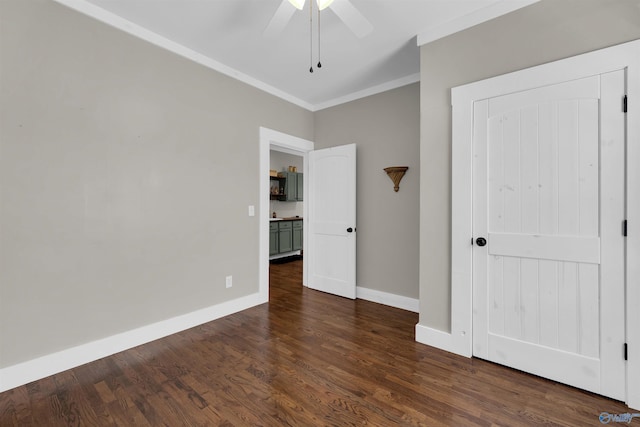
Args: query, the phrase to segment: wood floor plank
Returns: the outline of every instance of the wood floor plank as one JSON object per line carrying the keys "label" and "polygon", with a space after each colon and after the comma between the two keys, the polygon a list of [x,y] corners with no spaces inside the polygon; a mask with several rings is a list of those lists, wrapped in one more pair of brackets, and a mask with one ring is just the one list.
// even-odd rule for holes
{"label": "wood floor plank", "polygon": [[361,300],[349,300],[301,287],[302,260],[270,266],[270,302],[26,385],[0,394],[0,426],[317,426],[532,426],[598,426],[600,412],[624,413],[630,410],[622,403],[478,359],[468,359],[417,343],[414,337],[417,314]]}

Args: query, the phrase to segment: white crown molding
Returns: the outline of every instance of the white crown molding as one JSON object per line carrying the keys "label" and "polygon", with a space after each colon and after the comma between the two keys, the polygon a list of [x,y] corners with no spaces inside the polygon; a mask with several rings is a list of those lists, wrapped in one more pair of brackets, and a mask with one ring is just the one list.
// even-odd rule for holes
{"label": "white crown molding", "polygon": [[[84,0],[53,0],[56,2],[113,27],[202,65],[305,109],[314,112],[397,88],[420,81],[420,73],[410,75],[337,98],[316,104],[312,104],[204,55],[171,40]],[[491,6],[479,10],[417,35],[418,46],[462,30],[534,3],[540,0],[501,0]]]}
{"label": "white crown molding", "polygon": [[480,9],[458,18],[452,20],[446,23],[424,31],[418,34],[417,39],[418,46],[420,46],[445,37],[511,12],[538,2],[540,0],[500,0],[490,6]]}
{"label": "white crown molding", "polygon": [[223,317],[249,308],[267,302],[268,298],[262,293],[256,293],[234,300],[212,306],[162,321],[151,324],[91,342],[0,369],[0,393],[5,391],[55,374],[114,354]]}
{"label": "white crown molding", "polygon": [[230,67],[162,36],[84,0],[53,0],[56,2],[134,36],[209,68],[294,104],[311,111],[315,109],[313,105]]}
{"label": "white crown molding", "polygon": [[314,105],[217,61],[171,40],[84,0],[52,0],[58,3],[113,27],[209,68],[305,109],[313,112],[407,85],[419,81],[420,77],[419,73],[408,76],[328,101]]}

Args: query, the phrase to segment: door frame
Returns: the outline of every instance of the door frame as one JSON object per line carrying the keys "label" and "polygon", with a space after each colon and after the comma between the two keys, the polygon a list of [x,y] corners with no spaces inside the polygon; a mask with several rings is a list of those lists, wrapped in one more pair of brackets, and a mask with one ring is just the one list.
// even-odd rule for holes
{"label": "door frame", "polygon": [[[472,168],[473,108],[474,102],[493,97],[549,85],[560,82],[625,69],[626,75],[627,96],[630,100],[626,117],[627,152],[625,168],[626,172],[626,207],[629,226],[626,242],[626,261],[640,259],[640,73],[640,39],[615,46],[457,87],[451,89],[452,107],[452,200],[451,264],[451,331],[437,334],[435,345],[448,351],[468,357],[472,357],[472,301],[472,207],[473,173]],[[631,380],[640,378],[640,306],[640,264],[636,262],[626,262],[626,340],[629,350],[627,365],[627,385],[626,402],[628,406],[640,409],[640,383]]]}
{"label": "door frame", "polygon": [[[259,293],[263,301],[269,301],[269,213],[270,190],[269,184],[270,152],[272,150],[283,152],[303,157],[303,171],[308,171],[308,153],[314,149],[314,142],[263,127],[259,127],[259,207],[258,211],[259,219],[259,248],[258,252],[259,280]],[[303,179],[303,192],[305,201],[303,205],[303,219],[307,218],[307,200],[314,196],[309,191],[309,179]],[[308,227],[303,227],[303,253],[308,254]],[[303,285],[306,286],[308,274],[307,263],[303,263]]]}

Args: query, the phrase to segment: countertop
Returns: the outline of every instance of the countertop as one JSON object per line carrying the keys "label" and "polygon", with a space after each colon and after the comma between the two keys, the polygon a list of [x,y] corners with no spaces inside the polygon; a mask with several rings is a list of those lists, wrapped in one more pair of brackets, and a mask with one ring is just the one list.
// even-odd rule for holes
{"label": "countertop", "polygon": [[275,218],[270,218],[270,221],[274,221],[291,220],[303,220],[303,218],[301,217],[295,216],[297,217],[293,217]]}

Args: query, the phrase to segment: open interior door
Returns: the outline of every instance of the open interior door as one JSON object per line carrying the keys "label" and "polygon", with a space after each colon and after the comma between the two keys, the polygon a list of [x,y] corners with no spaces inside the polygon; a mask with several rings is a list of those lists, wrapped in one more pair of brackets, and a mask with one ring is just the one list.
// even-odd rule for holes
{"label": "open interior door", "polygon": [[308,202],[308,218],[304,227],[309,227],[308,259],[308,287],[314,289],[353,299],[356,297],[356,144],[350,144],[310,152],[308,169],[310,192],[313,196]]}

